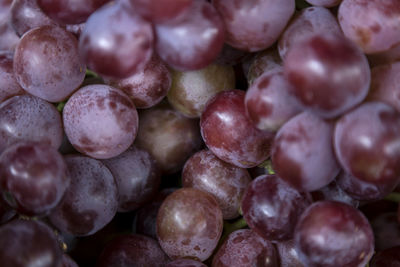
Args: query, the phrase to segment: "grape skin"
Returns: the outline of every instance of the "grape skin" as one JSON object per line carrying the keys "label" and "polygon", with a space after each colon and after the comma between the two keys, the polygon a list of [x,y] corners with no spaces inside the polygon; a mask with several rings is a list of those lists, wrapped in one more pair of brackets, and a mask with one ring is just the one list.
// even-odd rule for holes
{"label": "grape skin", "polygon": [[341,202],[329,201],[320,201],[314,203],[305,210],[296,226],[294,237],[296,247],[299,252],[301,260],[305,266],[314,267],[322,267],[351,266],[364,267],[371,257],[374,251],[374,239],[372,229],[368,221],[361,212],[349,205]]}
{"label": "grape skin", "polygon": [[75,91],[84,80],[86,67],[83,61],[79,56],[78,47],[78,42],[72,34],[61,28],[56,26],[41,26],[43,27],[35,28],[24,34],[16,48],[14,56],[14,66],[13,64],[14,74],[16,79],[23,89],[32,94],[50,102],[57,102],[65,100],[71,94]]}
{"label": "grape skin", "polygon": [[295,0],[239,0],[233,1],[213,0],[212,3],[220,13],[225,23],[227,30],[227,35],[226,42],[233,47],[242,50],[253,52],[260,51],[269,47],[275,42],[283,31],[285,27],[295,10]]}
{"label": "grape skin", "polygon": [[186,257],[196,259],[203,261],[210,257],[218,242],[221,236],[223,224],[222,212],[215,199],[211,194],[192,188],[183,188],[174,192],[165,199],[159,210],[157,217],[157,234],[160,245],[170,258],[175,259],[182,257]]}
{"label": "grape skin", "polygon": [[63,232],[69,233],[76,236],[85,236],[94,234],[110,222],[117,212],[118,204],[118,191],[116,183],[111,172],[104,164],[97,160],[78,155],[71,155],[65,157],[71,181],[70,185],[66,191],[64,197],[57,207],[50,213],[49,218],[53,225]]}
{"label": "grape skin", "polygon": [[138,128],[138,113],[133,103],[129,97],[121,91],[108,85],[95,84],[86,86],[77,91],[70,97],[63,110],[63,120],[66,135],[73,146],[80,152],[94,158],[105,159],[117,156],[123,152],[131,146],[136,137]]}
{"label": "grape skin", "polygon": [[61,116],[55,107],[49,103],[41,99],[31,95],[25,94],[27,95],[16,96],[12,97],[0,104],[0,153],[6,149],[9,146],[15,143],[23,140],[28,141],[36,141],[42,143],[48,144],[57,149],[60,147],[63,139],[63,129]]}

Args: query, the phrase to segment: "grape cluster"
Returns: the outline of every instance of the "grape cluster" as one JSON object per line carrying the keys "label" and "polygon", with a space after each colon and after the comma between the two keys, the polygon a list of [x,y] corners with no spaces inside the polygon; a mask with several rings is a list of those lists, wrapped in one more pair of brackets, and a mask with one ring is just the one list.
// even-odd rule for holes
{"label": "grape cluster", "polygon": [[400,266],[400,0],[0,0],[0,265],[10,267],[285,267],[365,267]]}

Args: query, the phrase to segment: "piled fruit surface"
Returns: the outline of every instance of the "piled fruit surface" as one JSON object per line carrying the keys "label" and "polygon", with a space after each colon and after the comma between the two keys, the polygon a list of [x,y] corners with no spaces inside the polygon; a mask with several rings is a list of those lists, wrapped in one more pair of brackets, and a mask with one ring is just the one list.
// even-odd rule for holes
{"label": "piled fruit surface", "polygon": [[38,0],[0,0],[0,265],[10,267],[159,267],[320,267],[361,267],[400,266],[400,0]]}

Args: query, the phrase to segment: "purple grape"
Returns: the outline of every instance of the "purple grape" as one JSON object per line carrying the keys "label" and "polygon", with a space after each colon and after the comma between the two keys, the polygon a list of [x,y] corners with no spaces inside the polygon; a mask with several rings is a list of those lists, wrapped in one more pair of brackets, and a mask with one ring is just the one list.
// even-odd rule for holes
{"label": "purple grape", "polygon": [[167,95],[169,103],[176,109],[186,116],[192,118],[199,118],[204,110],[207,102],[210,99],[219,92],[234,89],[235,87],[235,75],[233,67],[225,65],[211,64],[204,68],[196,71],[187,71],[183,72],[175,71],[172,72],[172,86]]}
{"label": "purple grape", "polygon": [[178,70],[194,70],[204,68],[216,59],[223,46],[225,37],[225,28],[223,22],[218,13],[212,5],[206,1],[193,1],[193,3],[189,8],[173,21],[169,23],[155,25],[155,31],[157,36],[156,49],[161,58],[172,67]]}
{"label": "purple grape", "polygon": [[390,106],[386,104],[378,102],[369,102],[362,105],[348,113],[338,120],[336,124],[334,136],[334,145],[337,158],[344,171],[365,182],[375,184],[381,190],[388,193],[393,190],[400,180],[400,148],[398,144],[400,141],[400,114]]}
{"label": "purple grape", "polygon": [[146,64],[151,58],[153,50],[153,30],[151,24],[140,17],[129,13],[129,10],[123,7],[121,3],[118,2],[104,6],[92,14],[87,21],[84,29],[80,36],[79,44],[79,48],[81,56],[89,68],[102,75],[121,79],[126,78],[144,69]]}
{"label": "purple grape", "polygon": [[20,141],[36,141],[41,143],[48,144],[57,149],[58,149],[62,142],[63,136],[63,128],[60,114],[54,106],[47,102],[41,99],[31,95],[22,95],[10,98],[0,104],[0,153],[5,150],[8,146]]}
{"label": "purple grape", "polygon": [[291,240],[284,241],[278,242],[276,243],[276,247],[279,254],[280,262],[280,266],[283,267],[306,267],[301,261],[299,257],[299,253],[295,245],[295,243],[293,239]]}
{"label": "purple grape", "polygon": [[37,4],[43,11],[43,12],[54,20],[62,24],[78,24],[83,22],[97,9],[111,0],[82,0],[78,1],[72,0],[37,0]]}
{"label": "purple grape", "polygon": [[307,193],[301,193],[275,175],[262,175],[253,180],[248,187],[242,199],[242,206],[243,216],[250,228],[265,239],[275,241],[287,240],[293,238],[293,231],[300,216],[303,212],[311,203],[311,196]]}
{"label": "purple grape", "polygon": [[284,76],[283,70],[281,67],[277,67],[263,74],[254,81],[248,89],[246,93],[245,100],[246,112],[257,128],[261,130],[273,132],[277,131],[284,123],[302,111],[297,101],[289,92],[290,85]]}
{"label": "purple grape", "polygon": [[58,102],[64,100],[77,89],[84,79],[85,75],[85,66],[78,53],[78,43],[75,37],[70,33],[63,29],[56,26],[44,26],[30,30],[24,34],[16,48],[14,56],[14,73],[17,80],[21,87],[31,94],[39,97],[50,102]]}
{"label": "purple grape", "polygon": [[113,176],[109,169],[104,164],[97,160],[86,157],[75,155],[77,156],[69,156],[65,157],[71,182],[66,192],[64,197],[57,207],[53,210],[49,216],[51,223],[61,231],[78,236],[92,235],[110,222],[116,213],[118,206],[118,190]]}
{"label": "purple grape", "polygon": [[161,180],[161,173],[153,157],[146,151],[133,146],[118,156],[116,157],[105,160],[102,161],[110,170],[114,176],[118,187],[119,203],[118,211],[121,212],[133,211],[152,199],[158,191]]}
{"label": "purple grape", "polygon": [[300,254],[300,258],[305,266],[313,267],[316,266],[334,267],[339,266],[351,266],[364,267],[370,259],[374,251],[374,239],[371,227],[367,219],[363,216],[361,212],[349,205],[341,202],[329,201],[321,201],[313,204],[303,213],[296,227],[294,235],[295,244]]}
{"label": "purple grape", "polygon": [[180,170],[188,158],[194,153],[201,148],[202,143],[198,124],[198,120],[186,118],[177,111],[173,109],[166,103],[163,102],[158,105],[150,109],[141,111],[140,116],[140,121],[138,135],[135,141],[137,147],[144,149],[150,153],[155,158],[163,173],[167,174],[171,174]]}
{"label": "purple grape", "polygon": [[158,267],[164,267],[168,259],[167,255],[162,250],[157,242],[157,241],[145,236],[133,234],[125,234],[115,238],[105,247],[98,260],[97,267],[120,267],[124,266],[137,267],[147,266]]}
{"label": "purple grape", "polygon": [[121,91],[110,86],[97,84],[85,86],[76,92],[70,97],[63,110],[63,120],[66,134],[69,140],[76,150],[80,152],[95,158],[103,159],[115,157],[123,152],[131,146],[136,136],[138,128],[138,114],[134,105],[130,98]]}
{"label": "purple grape", "polygon": [[357,44],[364,52],[368,54],[386,51],[398,44],[400,44],[400,37],[398,27],[398,17],[400,14],[400,3],[396,0],[343,0],[338,11],[338,20],[345,36]]}
{"label": "purple grape", "polygon": [[204,111],[201,116],[200,124],[202,137],[208,148],[219,158],[229,163],[242,168],[248,168],[256,166],[266,160],[269,156],[269,150],[273,135],[268,132],[263,132],[257,129],[246,115],[244,102],[245,96],[245,92],[238,90],[227,90],[219,93],[209,100]]}
{"label": "purple grape", "polygon": [[221,14],[227,29],[227,43],[232,46],[239,49],[252,52],[259,51],[267,48],[275,42],[284,29],[295,10],[295,0],[254,0],[250,1],[246,0],[227,1],[219,0],[213,0],[212,3]]}
{"label": "purple grape", "polygon": [[0,186],[4,197],[7,202],[20,213],[30,216],[39,215],[47,215],[60,201],[71,181],[67,175],[67,167],[61,155],[56,149],[46,144],[27,142],[20,142],[7,148],[0,156]]}
{"label": "purple grape", "polygon": [[214,255],[211,267],[251,267],[255,266],[260,267],[278,267],[278,256],[275,248],[271,242],[258,236],[256,233],[248,229],[242,229],[231,233],[218,250],[216,254]]}
{"label": "purple grape", "polygon": [[299,190],[304,191],[312,191],[317,190],[327,185],[334,180],[340,170],[332,147],[332,143],[334,124],[323,120],[317,116],[309,112],[304,112],[294,117],[281,127],[274,139],[271,155],[272,163],[274,169],[278,175],[280,177]]}
{"label": "purple grape", "polygon": [[45,14],[43,12],[37,4],[37,0],[13,0],[10,12],[10,21],[13,28],[18,35],[21,36],[25,33],[31,29],[42,26],[49,25],[55,26],[58,25],[56,22],[51,19]]}
{"label": "purple grape", "polygon": [[169,195],[164,201],[159,210],[157,217],[157,234],[160,245],[170,258],[175,259],[182,257],[187,257],[203,261],[210,257],[218,242],[221,236],[223,225],[222,212],[215,199],[211,194],[192,188],[182,188]]}
{"label": "purple grape", "polygon": [[182,183],[183,187],[190,187],[205,191],[213,195],[216,199],[222,211],[224,219],[232,219],[238,217],[242,197],[245,190],[251,181],[251,178],[247,170],[235,166],[225,162],[216,157],[210,150],[201,150],[188,159],[185,164],[182,171]]}
{"label": "purple grape", "polygon": [[305,108],[311,110],[320,116],[327,118],[332,118],[341,115],[364,100],[368,93],[370,82],[370,69],[366,58],[356,45],[341,35],[331,34],[319,33],[304,40],[291,47],[291,49],[287,54],[284,62],[285,74],[292,86],[292,92]]}
{"label": "purple grape", "polygon": [[20,39],[13,28],[9,20],[4,20],[6,21],[0,21],[0,50],[9,51],[14,51]]}
{"label": "purple grape", "polygon": [[193,0],[128,0],[131,4],[133,11],[136,12],[147,19],[155,23],[167,23],[179,16],[187,10],[193,4]]}
{"label": "purple grape", "polygon": [[170,89],[172,80],[170,71],[167,67],[157,56],[153,56],[147,64],[144,69],[125,79],[112,79],[106,80],[109,84],[124,91],[132,100],[137,108],[149,108],[159,103],[167,94]]}
{"label": "purple grape", "polygon": [[18,83],[14,75],[13,64],[13,51],[5,51],[0,53],[0,103],[9,98],[16,95],[21,95],[27,93],[23,89]]}
{"label": "purple grape", "polygon": [[341,34],[341,30],[339,25],[336,19],[332,13],[328,9],[321,7],[309,7],[303,9],[297,14],[293,18],[281,36],[278,43],[278,47],[280,56],[284,59],[291,47],[299,42],[308,38],[317,33],[324,33]]}
{"label": "purple grape", "polygon": [[197,261],[190,259],[186,259],[182,258],[180,259],[179,259],[172,261],[165,265],[165,267],[206,267],[208,266],[198,261]]}
{"label": "purple grape", "polygon": [[386,64],[374,67],[371,70],[371,85],[369,94],[366,100],[373,101],[379,101],[384,102],[390,105],[400,112],[400,85],[399,87],[400,80],[398,76],[400,69],[400,62],[395,62],[391,64]]}
{"label": "purple grape", "polygon": [[14,220],[0,227],[0,261],[2,266],[23,267],[31,266],[50,267],[56,267],[60,266],[62,259],[62,252],[61,247],[52,229],[42,222],[35,220]]}

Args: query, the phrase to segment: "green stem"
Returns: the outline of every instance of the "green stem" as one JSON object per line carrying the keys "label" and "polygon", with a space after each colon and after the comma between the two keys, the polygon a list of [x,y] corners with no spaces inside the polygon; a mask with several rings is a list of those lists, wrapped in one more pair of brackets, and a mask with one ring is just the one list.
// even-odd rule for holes
{"label": "green stem", "polygon": [[62,113],[64,107],[66,103],[67,102],[60,102],[56,105],[58,106],[56,107],[58,111]]}
{"label": "green stem", "polygon": [[224,222],[224,229],[223,234],[221,238],[222,242],[227,237],[233,232],[240,229],[245,228],[247,225],[247,223],[243,217],[241,217],[241,218],[231,223],[227,222]]}
{"label": "green stem", "polygon": [[263,168],[267,170],[268,174],[272,175],[276,173],[275,172],[273,169],[271,160],[267,160],[265,161],[259,165],[258,166],[258,167]]}
{"label": "green stem", "polygon": [[100,77],[97,73],[91,70],[87,69],[86,70],[86,75],[84,76],[89,77],[96,77],[96,78]]}
{"label": "green stem", "polygon": [[386,200],[398,203],[400,203],[400,193],[396,193],[395,192],[391,193],[384,198]]}

